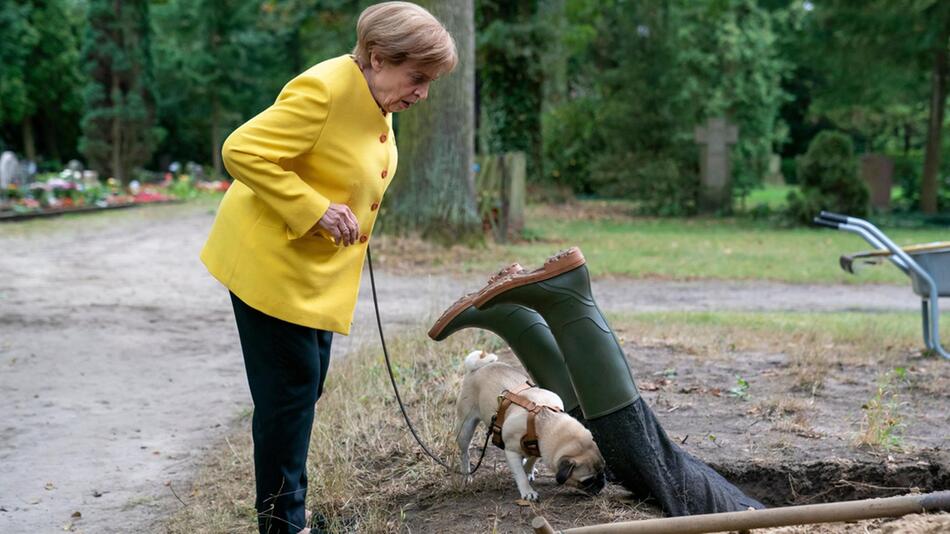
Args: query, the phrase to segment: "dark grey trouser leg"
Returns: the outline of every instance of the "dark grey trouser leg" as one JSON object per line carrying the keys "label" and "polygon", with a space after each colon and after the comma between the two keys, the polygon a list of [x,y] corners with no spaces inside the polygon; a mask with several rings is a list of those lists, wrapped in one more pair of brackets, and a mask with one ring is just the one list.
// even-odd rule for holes
{"label": "dark grey trouser leg", "polygon": [[305,503],[307,487],[306,462],[316,402],[321,394],[329,364],[332,333],[289,323],[267,315],[249,306],[232,294],[232,301],[244,356],[246,371],[254,406],[252,421],[256,491],[255,505],[258,513],[259,533],[264,534],[295,534],[305,526]]}

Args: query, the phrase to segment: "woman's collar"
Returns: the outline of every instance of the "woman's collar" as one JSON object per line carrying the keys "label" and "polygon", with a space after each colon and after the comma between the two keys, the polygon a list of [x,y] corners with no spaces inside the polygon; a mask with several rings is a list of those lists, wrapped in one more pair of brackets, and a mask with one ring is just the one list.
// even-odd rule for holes
{"label": "woman's collar", "polygon": [[358,60],[354,55],[350,54],[349,56],[357,67],[361,76],[366,84],[367,89],[376,106],[381,112],[384,118],[388,116],[388,112],[382,108],[372,95],[372,92],[369,87],[369,83],[365,76],[363,67]]}

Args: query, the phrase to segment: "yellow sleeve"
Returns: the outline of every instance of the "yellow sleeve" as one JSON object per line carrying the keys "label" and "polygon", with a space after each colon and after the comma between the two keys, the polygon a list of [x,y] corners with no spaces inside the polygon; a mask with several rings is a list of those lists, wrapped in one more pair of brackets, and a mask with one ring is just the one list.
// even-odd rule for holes
{"label": "yellow sleeve", "polygon": [[283,169],[281,163],[309,152],[317,142],[327,118],[330,106],[330,94],[323,82],[312,76],[299,76],[286,85],[273,105],[236,129],[226,140],[222,149],[223,162],[231,176],[245,184],[287,223],[289,240],[306,236],[328,209],[330,201],[306,183],[296,173]]}

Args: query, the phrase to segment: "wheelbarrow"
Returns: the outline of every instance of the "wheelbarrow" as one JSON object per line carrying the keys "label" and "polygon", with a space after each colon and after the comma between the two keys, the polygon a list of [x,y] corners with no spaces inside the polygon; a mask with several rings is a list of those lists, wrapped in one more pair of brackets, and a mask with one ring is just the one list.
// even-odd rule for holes
{"label": "wheelbarrow", "polygon": [[845,215],[823,211],[814,220],[815,224],[855,233],[863,238],[878,250],[842,256],[840,260],[841,268],[853,274],[857,264],[878,262],[886,258],[911,278],[913,292],[921,297],[922,321],[924,343],[927,348],[936,352],[945,359],[950,359],[950,354],[942,347],[939,336],[939,297],[950,297],[950,242],[929,243],[900,248],[879,229],[868,221]]}

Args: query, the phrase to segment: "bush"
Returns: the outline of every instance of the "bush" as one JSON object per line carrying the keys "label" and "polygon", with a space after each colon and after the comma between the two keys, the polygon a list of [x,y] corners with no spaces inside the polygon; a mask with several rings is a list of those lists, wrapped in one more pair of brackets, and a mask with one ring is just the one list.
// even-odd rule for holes
{"label": "bush", "polygon": [[[905,153],[897,154],[888,154],[894,161],[894,183],[901,188],[901,196],[894,207],[898,210],[908,212],[917,212],[920,208],[920,194],[922,174],[925,154],[922,150],[916,150]],[[938,211],[944,211],[950,209],[950,168],[947,164],[950,158],[944,157],[941,162],[941,168],[938,178]]]}
{"label": "bush", "polygon": [[543,125],[545,132],[543,140],[543,181],[569,187],[574,193],[589,194],[597,192],[590,181],[590,155],[602,151],[603,144],[594,120],[597,107],[596,102],[589,98],[580,98],[553,109],[543,116]]}
{"label": "bush", "polygon": [[817,135],[810,144],[807,152],[799,158],[797,173],[800,190],[789,193],[789,203],[788,214],[794,220],[808,225],[821,210],[837,212],[859,217],[868,215],[869,193],[867,187],[859,177],[853,144],[849,137],[839,132],[823,131]]}
{"label": "bush", "polygon": [[595,160],[591,167],[591,181],[598,192],[605,196],[626,198],[636,202],[640,213],[652,215],[671,216],[692,215],[696,213],[696,201],[698,193],[698,179],[693,172],[684,172],[674,158],[661,155],[637,155],[628,153],[605,155]]}
{"label": "bush", "polygon": [[780,170],[787,185],[796,185],[798,184],[796,164],[797,166],[797,158],[792,157],[781,158]]}
{"label": "bush", "polygon": [[894,160],[894,184],[901,188],[901,197],[896,207],[908,211],[916,210],[920,202],[920,189],[923,155],[918,151],[902,154],[887,154]]}

